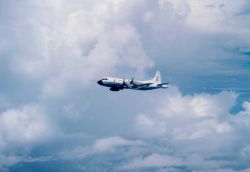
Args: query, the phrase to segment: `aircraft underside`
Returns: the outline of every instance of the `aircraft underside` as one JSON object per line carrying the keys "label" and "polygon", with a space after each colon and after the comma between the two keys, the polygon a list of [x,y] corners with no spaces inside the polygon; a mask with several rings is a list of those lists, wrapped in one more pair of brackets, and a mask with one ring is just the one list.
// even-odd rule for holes
{"label": "aircraft underside", "polygon": [[149,90],[156,89],[159,87],[151,87],[137,88],[128,88],[116,87],[112,87],[111,86],[110,91],[119,91],[125,89],[139,90]]}

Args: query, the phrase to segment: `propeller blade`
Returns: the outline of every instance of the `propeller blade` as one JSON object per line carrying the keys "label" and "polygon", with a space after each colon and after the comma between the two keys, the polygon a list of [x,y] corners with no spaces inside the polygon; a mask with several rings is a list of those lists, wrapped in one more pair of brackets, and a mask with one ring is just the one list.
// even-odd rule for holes
{"label": "propeller blade", "polygon": [[125,87],[125,86],[129,88],[131,88],[131,87],[130,83],[126,82],[125,78],[124,80],[123,78],[123,87]]}
{"label": "propeller blade", "polygon": [[134,80],[132,76],[132,80],[131,78],[130,84],[134,84]]}
{"label": "propeller blade", "polygon": [[123,87],[126,86],[125,79],[123,79]]}

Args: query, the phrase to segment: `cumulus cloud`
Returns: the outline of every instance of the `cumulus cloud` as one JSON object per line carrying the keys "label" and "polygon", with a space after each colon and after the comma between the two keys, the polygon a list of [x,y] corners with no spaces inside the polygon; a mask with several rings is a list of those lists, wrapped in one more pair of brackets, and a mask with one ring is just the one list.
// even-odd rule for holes
{"label": "cumulus cloud", "polygon": [[[108,1],[92,2],[80,4],[75,2],[61,1],[52,4],[48,2],[30,2],[26,1],[17,8],[23,10],[30,5],[34,8],[29,8],[28,12],[24,13],[17,11],[14,15],[12,23],[17,28],[8,32],[12,37],[5,37],[4,41],[11,41],[12,38],[18,40],[13,44],[9,45],[10,49],[22,47],[21,52],[13,51],[17,54],[12,55],[12,62],[13,70],[24,74],[34,79],[39,79],[43,81],[43,90],[44,94],[49,96],[61,94],[67,87],[67,83],[72,82],[85,85],[88,84],[87,80],[104,73],[115,72],[118,67],[130,68],[142,74],[144,70],[153,66],[152,60],[148,58],[141,43],[140,36],[135,27],[127,21],[128,11],[120,7],[127,4],[123,1],[116,2],[114,1]],[[16,9],[10,2],[9,7]],[[27,43],[30,46],[22,46]]]}
{"label": "cumulus cloud", "polygon": [[[108,169],[115,171],[120,170],[124,171],[135,170],[146,170],[153,169],[157,171],[183,171],[181,169],[188,171],[192,170],[199,171],[235,171],[237,168],[241,170],[247,170],[248,167],[249,141],[245,140],[245,135],[249,130],[249,126],[245,126],[243,122],[249,121],[248,114],[245,113],[247,108],[234,115],[230,114],[230,110],[234,105],[237,95],[231,92],[224,92],[217,94],[208,94],[182,95],[176,87],[171,87],[168,91],[167,95],[157,97],[162,103],[155,106],[156,110],[155,115],[145,115],[137,116],[136,121],[137,128],[140,129],[138,134],[143,134],[148,139],[143,139],[142,135],[138,136],[143,140],[128,139],[119,136],[97,139],[90,144],[85,146],[79,146],[56,153],[52,156],[44,157],[31,157],[22,161],[29,164],[36,163],[45,163],[49,161],[57,162],[63,160],[69,161],[75,164],[81,164],[81,168],[87,170],[93,170]],[[176,109],[177,106],[167,106],[172,103],[176,103],[185,107],[185,111]],[[141,122],[139,117],[144,117],[146,121]],[[194,104],[198,97],[201,103]],[[222,103],[221,99],[227,100]],[[111,167],[106,164],[113,164]],[[243,141],[241,145],[238,141]],[[244,103],[245,108],[247,103]],[[174,115],[169,114],[170,112]]]}
{"label": "cumulus cloud", "polygon": [[[165,153],[174,157],[176,156],[182,159],[181,165],[191,169],[202,170],[227,170],[221,167],[228,165],[230,170],[236,169],[238,164],[242,170],[248,167],[246,162],[249,151],[249,139],[245,139],[245,135],[249,132],[249,124],[250,120],[248,111],[248,102],[243,102],[243,110],[233,115],[230,110],[234,107],[237,96],[234,92],[222,92],[218,94],[204,94],[184,95],[175,87],[170,87],[167,94],[163,96],[159,105],[155,107],[155,112],[152,114],[141,114],[137,115],[135,123],[138,133],[140,137],[158,139],[166,139],[165,144],[171,146],[174,151]],[[136,161],[139,167],[145,161]],[[132,161],[129,165],[136,166]],[[143,165],[146,169],[146,164]]]}
{"label": "cumulus cloud", "polygon": [[144,141],[136,140],[130,140],[117,136],[113,137],[111,137],[98,139],[94,141],[94,143],[90,146],[80,146],[72,150],[66,150],[60,153],[59,158],[63,157],[63,159],[80,159],[85,158],[88,156],[93,156],[110,152],[116,152],[116,149],[120,147],[131,147],[142,146],[146,146],[146,143],[142,142]]}
{"label": "cumulus cloud", "polygon": [[207,31],[224,32],[229,32],[242,33],[250,31],[247,29],[249,25],[245,23],[244,25],[243,20],[249,18],[249,16],[240,16],[240,13],[245,10],[244,9],[247,4],[247,1],[243,1],[237,2],[221,0],[217,1],[215,0],[201,1],[191,0],[187,0],[191,10],[186,22],[192,27],[203,30]]}
{"label": "cumulus cloud", "polygon": [[[137,136],[142,140],[128,139],[119,136],[97,139],[90,144],[83,146],[73,147],[73,149],[67,149],[52,157],[30,158],[26,163],[37,163],[35,162],[45,163],[52,160],[56,162],[62,160],[72,161],[80,165],[82,161],[86,162],[81,167],[86,170],[110,169],[114,171],[120,170],[124,171],[135,170],[146,170],[153,169],[157,171],[193,171],[227,171],[248,170],[249,140],[245,139],[245,134],[249,132],[249,127],[248,102],[243,103],[244,109],[236,114],[232,114],[230,111],[235,104],[237,98],[237,94],[230,92],[223,92],[216,94],[210,94],[206,93],[190,95],[183,95],[176,87],[171,86],[165,95],[158,95],[157,99],[160,103],[154,105],[155,110],[154,114],[145,115],[142,114],[137,116],[135,125],[138,130]],[[110,162],[112,167],[109,166]]]}
{"label": "cumulus cloud", "polygon": [[[24,156],[29,152],[25,150],[28,148],[33,146],[31,145],[38,142],[46,142],[45,139],[49,139],[53,134],[54,132],[42,110],[42,108],[35,104],[27,105],[20,108],[15,108],[6,110],[0,114],[0,156],[1,158],[0,169],[4,169],[17,163],[22,161]],[[23,150],[17,150],[21,148]]]}
{"label": "cumulus cloud", "polygon": [[249,116],[250,114],[250,102],[247,102],[247,101],[243,103],[243,106],[244,110],[240,112],[239,111],[239,115],[244,115]]}
{"label": "cumulus cloud", "polygon": [[172,87],[164,97],[156,110],[157,114],[148,116],[148,115],[139,114],[136,120],[136,124],[139,130],[143,132],[147,135],[155,136],[159,136],[168,135],[176,139],[195,139],[206,136],[212,134],[221,134],[229,132],[231,130],[231,126],[229,121],[230,115],[230,110],[233,106],[237,97],[235,93],[231,92],[222,92],[218,95],[202,94],[190,96],[183,96],[176,87]]}
{"label": "cumulus cloud", "polygon": [[[235,103],[242,104],[237,99],[237,94],[233,92],[209,93],[200,93],[202,89],[210,84],[214,86],[218,82],[227,89],[233,84],[242,88],[243,79],[247,88],[249,71],[245,57],[248,53],[249,38],[249,3],[245,0],[240,1],[214,0],[201,1],[193,0],[141,0],[137,1],[115,0],[101,0],[93,1],[67,0],[43,1],[39,0],[34,2],[28,1],[0,1],[0,12],[1,25],[0,30],[0,76],[1,80],[0,93],[0,150],[2,166],[8,167],[20,162],[34,163],[40,161],[61,159],[54,156],[43,155],[35,161],[36,151],[56,155],[63,149],[74,147],[74,151],[59,154],[67,160],[71,157],[79,160],[75,166],[79,167],[81,157],[86,161],[83,171],[104,171],[104,166],[109,171],[108,164],[114,164],[114,168],[128,165],[128,169],[143,169],[154,168],[162,170],[179,170],[173,167],[175,163],[189,170],[203,171],[212,169],[217,170],[248,169],[247,158],[249,151],[249,140],[244,138],[249,132],[249,102],[245,101],[242,111],[232,115],[231,110]],[[161,70],[163,74],[169,74],[185,93],[172,86],[165,94],[156,91],[148,93],[128,92],[114,94],[104,93],[89,85],[88,79],[96,80],[105,75],[120,76],[124,77],[133,75],[143,78],[154,65]],[[29,151],[20,154],[16,147],[23,149],[41,144],[51,131],[51,123],[65,135],[75,135],[69,139],[61,138],[55,143],[48,139],[51,144],[46,148],[40,147],[30,154],[30,158],[22,159]],[[93,144],[85,143],[86,138],[78,137],[79,132],[99,136]],[[211,84],[205,78],[195,80],[197,75],[207,76],[211,78]],[[234,79],[225,82],[223,76],[231,75]],[[112,135],[125,135],[135,140],[122,137],[106,137]],[[135,125],[138,133],[134,135],[133,120],[136,115]],[[187,86],[192,87],[192,91],[187,91]],[[146,139],[138,142],[137,137]],[[178,162],[189,159],[188,163]],[[96,170],[95,165],[102,170]]]}
{"label": "cumulus cloud", "polygon": [[50,127],[48,121],[46,120],[46,116],[43,115],[39,106],[35,105],[28,105],[30,106],[25,106],[20,109],[10,109],[2,113],[0,117],[1,131],[1,135],[5,137],[8,140],[15,142],[15,141],[27,143],[35,141],[47,137],[50,133]]}
{"label": "cumulus cloud", "polygon": [[[9,60],[13,70],[19,74],[21,73],[37,81],[41,84],[42,93],[46,96],[61,95],[71,87],[70,83],[76,83],[83,86],[89,83],[85,81],[100,76],[104,73],[117,73],[121,74],[124,70],[129,71],[136,71],[142,76],[145,70],[151,68],[155,62],[164,62],[170,70],[174,70],[173,65],[177,68],[189,69],[194,65],[191,59],[202,59],[201,63],[207,63],[206,60],[210,60],[214,58],[214,54],[210,50],[212,49],[224,57],[229,57],[221,51],[206,42],[210,42],[214,43],[214,39],[218,42],[216,38],[210,40],[211,35],[203,32],[197,31],[201,28],[216,30],[220,29],[224,26],[231,30],[237,30],[242,27],[239,22],[238,18],[242,19],[242,15],[227,25],[225,23],[232,20],[236,14],[242,11],[246,1],[229,3],[223,0],[217,1],[210,0],[205,2],[198,2],[190,0],[182,0],[174,1],[170,0],[126,2],[128,1],[97,1],[93,2],[67,1],[61,0],[54,3],[47,1],[31,2],[27,1],[17,6],[10,3],[3,3],[9,11],[11,22],[4,21],[5,26],[2,30],[3,39],[1,44],[7,44],[8,49],[7,56],[11,57]],[[243,39],[241,38],[236,41],[230,41],[225,44],[224,38],[219,38],[222,42],[216,44],[221,44],[230,49],[232,45],[240,45]],[[179,64],[183,60],[187,62],[184,64]],[[192,44],[186,44],[195,39]],[[14,28],[10,30],[7,28]]]}

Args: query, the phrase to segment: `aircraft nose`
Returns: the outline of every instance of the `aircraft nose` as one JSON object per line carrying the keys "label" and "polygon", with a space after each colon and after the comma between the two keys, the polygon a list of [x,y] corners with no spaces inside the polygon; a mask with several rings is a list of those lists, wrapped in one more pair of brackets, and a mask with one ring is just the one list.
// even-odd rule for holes
{"label": "aircraft nose", "polygon": [[96,82],[100,85],[104,85],[103,84],[102,80],[100,80]]}

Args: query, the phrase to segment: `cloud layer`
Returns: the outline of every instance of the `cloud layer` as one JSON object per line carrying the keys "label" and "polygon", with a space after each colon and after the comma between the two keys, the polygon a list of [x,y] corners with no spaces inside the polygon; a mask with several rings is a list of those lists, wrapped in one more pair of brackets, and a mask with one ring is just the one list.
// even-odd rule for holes
{"label": "cloud layer", "polygon": [[191,96],[183,96],[175,87],[171,87],[168,92],[164,97],[156,111],[158,114],[149,116],[147,115],[138,115],[136,125],[147,135],[157,136],[161,136],[170,134],[176,139],[195,139],[208,136],[207,135],[221,134],[229,132],[232,129],[229,123],[230,115],[230,110],[233,106],[236,100],[236,95],[231,92],[222,92],[218,95],[202,94]]}
{"label": "cloud layer", "polygon": [[[14,1],[0,1],[0,109],[0,170],[19,171],[30,169],[34,171],[44,171],[41,166],[56,171],[123,171],[146,171],[150,170],[161,171],[246,171],[250,168],[248,162],[250,141],[247,137],[250,123],[249,118],[250,111],[249,94],[249,31],[249,2],[245,0],[234,2],[226,0],[146,0],[131,1],[121,0],[101,0],[91,1],[87,0],[23,1]],[[107,75],[126,77],[147,78],[157,69],[161,70],[164,79],[180,87],[173,86],[165,92],[161,90],[149,92],[133,92],[125,91],[117,94],[113,94],[97,86],[95,81]],[[233,88],[233,91],[225,91]]]}

